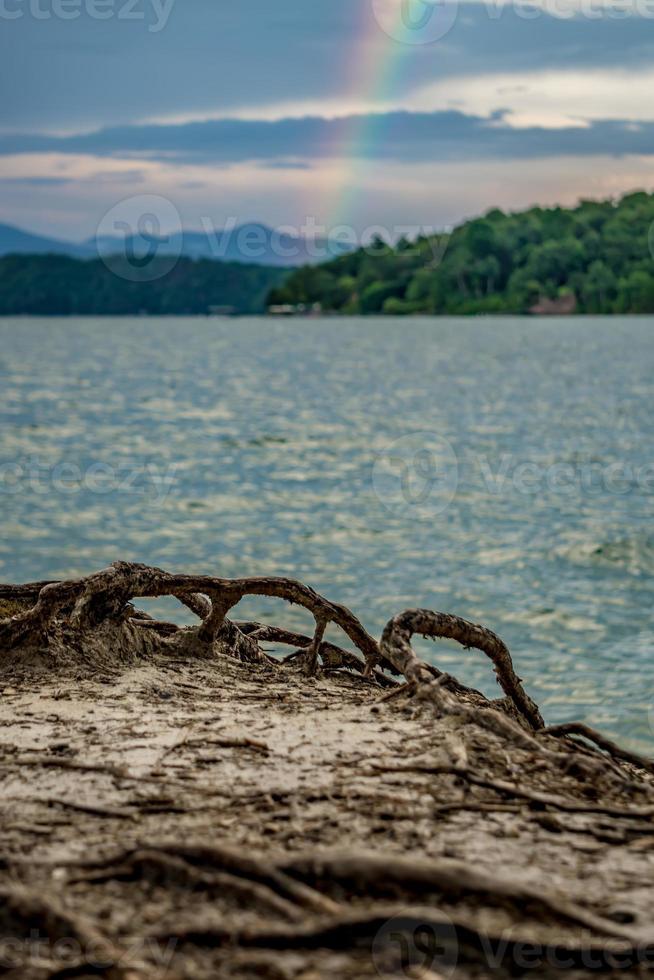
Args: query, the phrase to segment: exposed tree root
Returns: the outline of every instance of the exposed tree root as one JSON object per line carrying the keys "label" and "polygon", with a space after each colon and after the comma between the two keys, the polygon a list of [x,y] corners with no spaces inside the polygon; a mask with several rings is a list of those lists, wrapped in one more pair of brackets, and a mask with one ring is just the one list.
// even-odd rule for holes
{"label": "exposed tree root", "polygon": [[77,801],[64,799],[59,797],[47,797],[45,798],[39,798],[27,799],[22,802],[27,803],[40,804],[50,807],[59,807],[95,816],[106,818],[124,820],[134,820],[138,815],[137,811],[132,809],[106,806],[99,804],[88,804]]}
{"label": "exposed tree root", "polygon": [[[223,642],[233,654],[247,661],[270,662],[257,644],[265,641],[294,645],[301,651],[309,672],[314,672],[320,659],[328,669],[349,669],[383,677],[375,668],[379,663],[405,674],[411,683],[427,675],[442,676],[438,670],[420,663],[409,647],[411,633],[455,638],[464,645],[480,648],[491,658],[503,690],[532,728],[543,727],[540,713],[515,674],[509,652],[498,636],[485,628],[445,614],[416,610],[397,616],[385,631],[384,642],[392,654],[387,656],[347,607],[331,602],[298,581],[273,577],[231,580],[201,576],[173,575],[157,568],[118,561],[105,570],[76,581],[0,587],[0,597],[35,602],[30,608],[0,622],[0,648],[11,649],[31,641],[45,642],[49,627],[58,617],[67,616],[74,627],[86,630],[108,619],[128,619],[139,628],[156,632],[175,642],[187,637],[187,644]],[[313,637],[258,623],[234,623],[226,618],[227,612],[246,595],[274,596],[305,607],[315,616],[316,630]],[[203,621],[191,635],[169,623],[158,623],[130,604],[134,598],[174,595]],[[363,663],[354,655],[322,640],[327,624],[336,623],[364,656]],[[462,691],[468,691],[448,676],[446,685]]]}
{"label": "exposed tree root", "polygon": [[[643,966],[643,949],[654,945],[644,914],[648,877],[638,874],[654,844],[654,764],[579,723],[545,728],[538,707],[526,692],[502,640],[484,627],[438,612],[411,609],[390,620],[378,645],[352,613],[294,580],[275,578],[228,579],[170,574],[147,566],[118,563],[79,581],[0,587],[0,647],[6,672],[35,654],[56,675],[61,651],[89,667],[100,650],[102,668],[135,650],[128,681],[107,691],[112,724],[89,753],[95,701],[70,740],[65,726],[75,721],[74,704],[53,735],[36,740],[37,725],[31,709],[14,722],[10,700],[5,719],[19,733],[15,748],[8,734],[2,756],[9,847],[0,857],[0,924],[10,939],[36,928],[52,940],[65,933],[84,948],[97,941],[106,956],[102,965],[30,957],[26,980],[55,980],[93,974],[119,980],[156,977],[151,960],[125,962],[123,940],[131,935],[175,941],[185,977],[222,976],[225,963],[245,956],[242,976],[310,977],[340,975],[341,966],[310,972],[325,951],[352,955],[352,979],[375,974],[357,971],[359,962],[376,970],[375,945],[388,943],[389,919],[411,945],[417,930],[428,930],[443,948],[480,964],[469,976],[481,977],[491,955],[511,973],[521,946],[537,943],[543,955],[585,968],[590,958],[610,971],[617,942],[623,965]],[[505,697],[494,702],[418,658],[410,646],[413,634],[450,638],[489,656]],[[244,595],[271,596],[304,606],[316,621],[312,635],[226,617]],[[138,599],[173,595],[201,620],[195,628],[157,621],[138,607]],[[338,625],[356,649],[352,653],[324,639],[328,625]],[[43,707],[43,732],[54,730],[59,691]],[[601,873],[582,855],[601,853],[613,849]],[[293,648],[282,662],[262,648],[267,643]],[[120,732],[131,734],[133,756],[120,756]],[[637,880],[637,915],[622,901]],[[587,892],[575,878],[576,861],[591,880]],[[287,966],[286,954],[312,953],[301,965]],[[528,874],[526,865],[543,859],[543,869]],[[594,893],[594,874],[604,887],[601,897]],[[614,877],[622,899],[610,900]],[[49,824],[48,809],[66,810]],[[323,670],[320,685],[305,679]],[[146,707],[139,719],[131,715],[137,704]]]}
{"label": "exposed tree root", "polygon": [[151,847],[123,853],[114,859],[116,863],[109,864],[105,868],[71,879],[72,883],[83,881],[97,884],[114,880],[128,881],[144,878],[166,882],[170,880],[196,890],[200,889],[216,893],[235,893],[237,897],[268,907],[285,918],[296,921],[303,916],[303,907],[279,894],[270,884],[224,870],[205,870],[175,854]]}
{"label": "exposed tree root", "polygon": [[[211,890],[219,888],[260,904],[281,915],[286,922],[265,926],[223,924],[214,913],[180,921],[171,927],[157,930],[155,939],[206,948],[320,949],[350,949],[358,944],[378,944],[388,931],[395,937],[404,932],[411,939],[419,929],[437,939],[440,955],[467,956],[496,960],[496,969],[505,959],[510,963],[529,949],[568,969],[572,964],[606,970],[616,965],[642,965],[654,956],[654,935],[603,916],[558,892],[550,892],[519,877],[485,873],[459,861],[408,858],[359,852],[308,852],[264,858],[246,858],[227,848],[165,843],[117,853],[103,862],[78,862],[87,872],[68,880],[91,883],[164,877],[184,886]],[[533,931],[480,929],[469,915],[459,912],[457,903],[470,897],[496,907],[504,906],[542,923],[540,939]],[[583,935],[583,939],[552,940],[552,927],[560,921]]]}
{"label": "exposed tree root", "polygon": [[156,845],[148,844],[146,852],[139,849],[120,853],[100,862],[77,862],[75,866],[87,868],[104,869],[108,875],[113,867],[133,866],[141,861],[144,852],[150,862],[167,863],[169,858],[184,862],[190,868],[209,868],[214,872],[225,872],[264,885],[280,894],[284,899],[307,911],[314,913],[333,914],[339,910],[338,903],[305,884],[287,875],[284,869],[278,868],[266,860],[240,854],[232,848],[191,844],[185,845],[172,842]]}
{"label": "exposed tree root", "polygon": [[[204,576],[176,575],[144,565],[116,562],[105,570],[76,581],[0,586],[0,598],[34,604],[7,619],[0,620],[0,647],[9,650],[23,644],[48,641],[48,632],[61,617],[78,630],[89,630],[106,621],[127,621],[137,630],[156,633],[163,641],[190,653],[217,643],[241,660],[266,666],[275,663],[258,645],[264,641],[295,645],[309,675],[315,673],[320,661],[328,669],[349,669],[386,681],[377,667],[380,663],[405,675],[408,693],[433,702],[441,712],[461,715],[515,744],[567,766],[576,765],[582,775],[602,771],[605,758],[552,750],[528,731],[551,735],[581,735],[595,743],[612,758],[654,773],[654,762],[623,750],[593,730],[579,724],[545,729],[541,713],[515,672],[510,653],[500,638],[487,628],[452,615],[420,609],[408,610],[394,617],[386,626],[379,646],[348,608],[329,601],[298,581],[269,577],[231,580]],[[497,679],[522,725],[484,700],[482,695],[459,684],[455,679],[418,659],[409,643],[414,633],[434,638],[447,637],[484,652],[493,663]],[[226,618],[228,611],[247,595],[273,596],[304,606],[315,616],[316,628],[313,637],[259,623],[235,623]],[[177,629],[174,624],[158,623],[132,605],[133,598],[173,595],[202,619],[199,629]],[[337,624],[364,656],[363,660],[323,640],[327,624]],[[453,695],[473,695],[475,704]]]}
{"label": "exposed tree root", "polygon": [[[242,633],[260,643],[265,642],[296,647],[297,651],[293,654],[289,655],[288,660],[294,659],[305,654],[306,649],[312,644],[312,638],[300,633],[269,625],[253,622],[236,622],[235,624]],[[323,640],[320,646],[319,654],[323,667],[327,670],[346,669],[362,675],[366,673],[366,662],[353,653]],[[396,687],[398,683],[377,669],[374,669],[371,675],[380,686],[389,687]]]}
{"label": "exposed tree root", "polygon": [[227,612],[246,595],[262,595],[280,598],[307,608],[316,618],[316,632],[306,652],[308,670],[315,671],[324,629],[329,622],[338,625],[364,656],[368,674],[380,660],[378,645],[354,615],[344,606],[331,602],[300,582],[281,578],[256,578],[232,580],[200,576],[172,575],[162,570],[142,565],[117,562],[105,570],[76,581],[29,586],[3,586],[3,594],[6,599],[36,597],[36,603],[26,611],[0,621],[0,648],[8,650],[31,641],[40,642],[47,638],[48,629],[57,616],[69,611],[71,624],[78,629],[90,629],[104,620],[124,618],[129,615],[128,606],[132,599],[170,595],[178,598],[203,619],[196,636],[199,642],[210,645],[222,639],[238,654],[243,647],[254,659],[265,659],[255,644],[251,644],[244,633],[226,619]]}
{"label": "exposed tree root", "polygon": [[[505,934],[482,930],[473,926],[463,918],[443,913],[431,906],[412,906],[383,904],[366,911],[346,913],[330,919],[293,926],[261,928],[227,929],[217,920],[204,925],[198,921],[156,933],[159,941],[173,938],[179,942],[210,947],[233,945],[273,950],[296,949],[349,949],[358,944],[369,946],[392,923],[392,942],[396,944],[401,934],[411,938],[421,931],[435,941],[439,956],[450,968],[465,954],[486,963],[492,959],[496,970],[505,962],[512,966],[524,960],[526,952],[547,964],[551,970],[567,971],[574,967],[586,970],[610,971],[615,968],[621,970],[652,963],[653,955],[638,942],[608,940],[604,942],[590,940],[552,942],[547,940],[535,943],[531,935],[522,936],[514,932],[508,940]],[[401,964],[402,972],[398,975],[408,975]]]}
{"label": "exposed tree root", "polygon": [[503,877],[501,873],[490,875],[477,871],[466,863],[442,859],[438,861],[425,859],[418,861],[409,858],[360,854],[327,854],[295,856],[279,862],[278,868],[284,872],[297,874],[311,881],[326,881],[348,883],[358,889],[363,887],[368,894],[391,894],[395,890],[402,894],[438,891],[447,894],[475,893],[493,897],[497,900],[509,900],[523,906],[529,903],[550,913],[604,934],[628,939],[635,942],[641,939],[628,929],[593,913],[577,904],[515,880]]}
{"label": "exposed tree root", "polygon": [[534,729],[541,728],[544,723],[538,707],[525,692],[521,681],[515,673],[509,651],[498,636],[484,627],[451,615],[419,609],[408,610],[393,618],[385,628],[381,643],[382,651],[386,657],[409,681],[418,684],[431,683],[433,679],[422,662],[416,656],[410,645],[411,636],[416,633],[433,638],[443,637],[453,639],[465,647],[478,649],[485,653],[493,662],[498,681],[506,694],[513,702],[528,724]]}
{"label": "exposed tree root", "polygon": [[417,763],[400,766],[374,766],[374,773],[418,773],[438,775],[452,775],[465,780],[472,785],[494,790],[503,795],[519,798],[570,813],[604,814],[608,816],[650,820],[654,816],[654,805],[648,806],[627,808],[598,803],[580,803],[549,792],[541,792],[518,786],[502,780],[480,777],[466,768],[439,764],[434,765]]}
{"label": "exposed tree root", "polygon": [[101,934],[90,920],[78,914],[74,914],[63,907],[58,900],[16,884],[0,887],[0,936],[10,937],[9,948],[3,959],[6,964],[21,953],[21,939],[27,947],[38,944],[45,945],[46,958],[58,944],[71,944],[73,949],[81,955],[79,962],[66,966],[65,971],[54,966],[47,970],[47,976],[51,978],[84,974],[102,975],[110,980],[135,980],[145,976],[146,965],[138,961],[126,962],[125,951]]}
{"label": "exposed tree root", "polygon": [[591,727],[578,722],[572,722],[555,726],[548,726],[542,730],[542,734],[560,737],[579,736],[592,742],[605,752],[615,759],[629,763],[637,768],[642,769],[654,775],[654,761],[638,754],[629,751],[621,747]]}
{"label": "exposed tree root", "polygon": [[362,853],[310,853],[265,860],[244,859],[225,848],[165,844],[150,846],[147,852],[133,852],[113,857],[106,873],[113,867],[120,869],[148,860],[166,864],[173,858],[192,866],[200,860],[203,868],[229,868],[231,872],[278,889],[290,895],[308,911],[334,914],[340,907],[324,895],[325,890],[334,891],[342,887],[357,895],[393,897],[437,892],[451,896],[474,893],[523,906],[529,904],[550,914],[609,936],[615,936],[636,943],[647,938],[636,934],[634,930],[602,917],[559,895],[552,895],[516,880],[502,877],[501,873],[490,875],[480,872],[461,862],[446,860],[417,860],[387,855],[379,856]]}
{"label": "exposed tree root", "polygon": [[[380,645],[382,653],[405,677],[410,684],[414,685],[415,695],[433,703],[441,713],[462,717],[527,750],[546,758],[570,772],[575,772],[582,778],[592,778],[599,773],[616,776],[636,789],[640,787],[627,774],[620,772],[604,757],[590,757],[579,752],[561,752],[550,749],[522,727],[527,724],[534,733],[542,733],[544,729],[543,719],[537,706],[524,690],[521,681],[515,673],[509,652],[498,636],[483,627],[450,615],[417,609],[408,610],[392,619],[385,628]],[[416,656],[409,641],[414,633],[436,638],[441,636],[455,639],[467,647],[474,647],[486,653],[495,665],[498,680],[508,697],[518,710],[523,724],[519,724],[492,708],[467,704],[452,696],[445,688],[446,674],[434,679],[433,672]],[[654,766],[654,762],[640,759],[645,763]],[[605,747],[614,744],[604,740]]]}

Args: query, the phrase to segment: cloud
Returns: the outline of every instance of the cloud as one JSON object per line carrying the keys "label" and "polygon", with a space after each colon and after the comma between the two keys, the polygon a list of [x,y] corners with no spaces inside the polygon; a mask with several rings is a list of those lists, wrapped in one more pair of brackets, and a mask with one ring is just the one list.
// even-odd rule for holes
{"label": "cloud", "polygon": [[260,165],[268,169],[279,170],[300,170],[305,171],[311,169],[311,165],[308,162],[299,160],[275,160],[265,161]]}
{"label": "cloud", "polygon": [[91,183],[109,182],[114,184],[121,183],[132,185],[145,182],[146,178],[145,173],[141,170],[136,169],[124,170],[117,170],[96,171],[90,173],[86,179]]}
{"label": "cloud", "polygon": [[[565,17],[516,7],[520,0],[461,0],[455,25],[438,43],[407,47],[389,38],[376,22],[371,0],[249,0],[244,4],[204,0],[175,0],[165,29],[152,33],[153,0],[128,0],[143,21],[118,17],[127,0],[106,0],[113,16],[100,21],[88,15],[92,0],[81,0],[82,14],[75,20],[30,16],[30,0],[7,0],[6,8],[24,7],[25,17],[3,21],[0,33],[0,85],[6,94],[0,136],[2,219],[56,233],[89,235],[105,209],[130,193],[156,192],[175,200],[189,222],[209,213],[284,224],[307,211],[330,215],[348,188],[345,207],[356,222],[449,221],[499,202],[508,207],[538,200],[570,202],[576,193],[611,193],[650,182],[648,158],[654,154],[654,112],[646,98],[654,82],[653,11],[640,17],[597,16],[600,0],[570,0],[594,6],[594,15]],[[380,166],[349,166],[352,158],[379,162]],[[650,0],[627,0],[644,11]],[[568,0],[536,0],[560,6]],[[54,0],[39,0],[40,11]]]}
{"label": "cloud", "polygon": [[654,155],[654,122],[619,119],[594,120],[558,128],[510,125],[503,110],[496,110],[485,117],[452,110],[427,113],[396,112],[332,119],[312,117],[274,121],[215,120],[171,126],[129,126],[103,129],[90,133],[60,137],[21,134],[0,136],[0,155],[37,153],[82,154],[99,157],[140,158],[168,162],[225,165],[247,162],[267,163],[276,168],[289,162],[352,158],[410,163],[482,159],[527,159],[568,156],[619,155]]}
{"label": "cloud", "polygon": [[[393,97],[399,102],[417,88],[447,80],[456,99],[457,80],[500,72],[508,74],[544,69],[638,67],[652,66],[654,47],[651,20],[637,17],[563,18],[544,13],[527,20],[511,3],[503,10],[495,3],[462,3],[453,29],[436,44],[406,48],[386,36],[376,23],[371,0],[274,0],[250,0],[246,3],[222,3],[215,0],[176,0],[167,27],[157,34],[148,33],[148,23],[114,18],[99,21],[84,15],[75,20],[40,20],[31,16],[2,23],[0,34],[0,87],[12,96],[3,101],[4,129],[73,131],[165,117],[264,113],[265,107],[290,106],[301,100],[346,105],[355,97],[379,103],[387,93],[380,81],[394,65]],[[365,65],[377,65],[376,73],[361,72]],[[117,12],[125,0],[115,0]]]}
{"label": "cloud", "polygon": [[37,176],[10,176],[8,177],[0,177],[0,185],[5,186],[19,186],[42,188],[58,187],[73,183],[73,178],[61,177]]}

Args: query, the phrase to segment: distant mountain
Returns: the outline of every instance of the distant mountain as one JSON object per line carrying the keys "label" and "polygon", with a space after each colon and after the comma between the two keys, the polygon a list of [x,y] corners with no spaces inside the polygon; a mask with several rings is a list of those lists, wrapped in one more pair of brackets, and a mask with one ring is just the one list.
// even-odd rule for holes
{"label": "distant mountain", "polygon": [[0,224],[0,256],[8,254],[62,254],[77,257],[88,253],[88,247],[43,236],[33,234],[10,225]]}
{"label": "distant mountain", "polygon": [[[162,255],[177,254],[196,259],[209,259],[281,267],[291,267],[308,264],[317,264],[345,254],[349,249],[340,244],[323,239],[317,239],[309,242],[301,237],[285,232],[281,232],[261,224],[249,223],[232,228],[202,231],[186,231],[156,240],[157,253]],[[127,250],[137,255],[145,253],[151,243],[140,236],[133,236],[127,239],[116,236],[88,240],[84,245],[99,255],[123,254]]]}
{"label": "distant mountain", "polygon": [[89,239],[80,243],[72,243],[32,234],[8,225],[0,225],[0,256],[11,254],[61,254],[76,258],[92,258],[114,255],[127,255],[143,256],[151,251],[162,256],[173,254],[195,259],[209,259],[282,268],[317,264],[340,256],[351,250],[341,243],[320,239],[309,241],[293,234],[280,232],[261,224],[252,223],[226,229],[201,231],[186,231],[166,237],[151,239],[138,236],[105,236]]}

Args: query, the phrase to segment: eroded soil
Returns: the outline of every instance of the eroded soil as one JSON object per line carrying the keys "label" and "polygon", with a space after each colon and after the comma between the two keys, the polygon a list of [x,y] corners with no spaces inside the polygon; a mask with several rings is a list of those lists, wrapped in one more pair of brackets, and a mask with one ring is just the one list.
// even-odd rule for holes
{"label": "eroded soil", "polygon": [[[387,701],[375,683],[340,672],[309,679],[296,669],[244,665],[224,655],[200,662],[161,653],[117,670],[65,669],[57,676],[34,660],[1,681],[0,715],[3,936],[0,963],[9,977],[32,978],[97,975],[142,978],[276,977],[309,980],[326,977],[519,975],[538,961],[538,975],[556,974],[567,950],[568,975],[585,975],[593,964],[612,965],[606,949],[630,950],[630,972],[644,972],[645,945],[654,935],[650,917],[654,890],[654,824],[645,811],[653,802],[649,777],[631,770],[627,779],[607,778],[600,800],[593,788],[487,733],[400,695]],[[611,812],[573,812],[467,781],[457,772],[405,771],[407,767],[467,770],[586,809]],[[536,953],[511,943],[536,943]]]}

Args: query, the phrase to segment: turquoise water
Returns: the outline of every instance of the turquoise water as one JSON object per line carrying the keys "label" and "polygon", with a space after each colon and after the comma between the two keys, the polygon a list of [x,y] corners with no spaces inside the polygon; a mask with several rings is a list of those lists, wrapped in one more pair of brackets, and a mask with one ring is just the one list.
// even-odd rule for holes
{"label": "turquoise water", "polygon": [[[580,718],[616,734],[625,742],[654,749],[654,588],[653,467],[654,319],[346,319],[275,321],[260,319],[22,319],[0,320],[0,581],[22,581],[87,573],[119,558],[226,576],[277,574],[296,577],[353,608],[375,635],[393,613],[418,604],[487,623],[508,642],[526,684],[551,722]],[[420,642],[418,646],[459,678],[495,694],[491,670],[481,654]],[[302,611],[267,600],[246,600],[239,613],[297,626],[309,625]]]}

